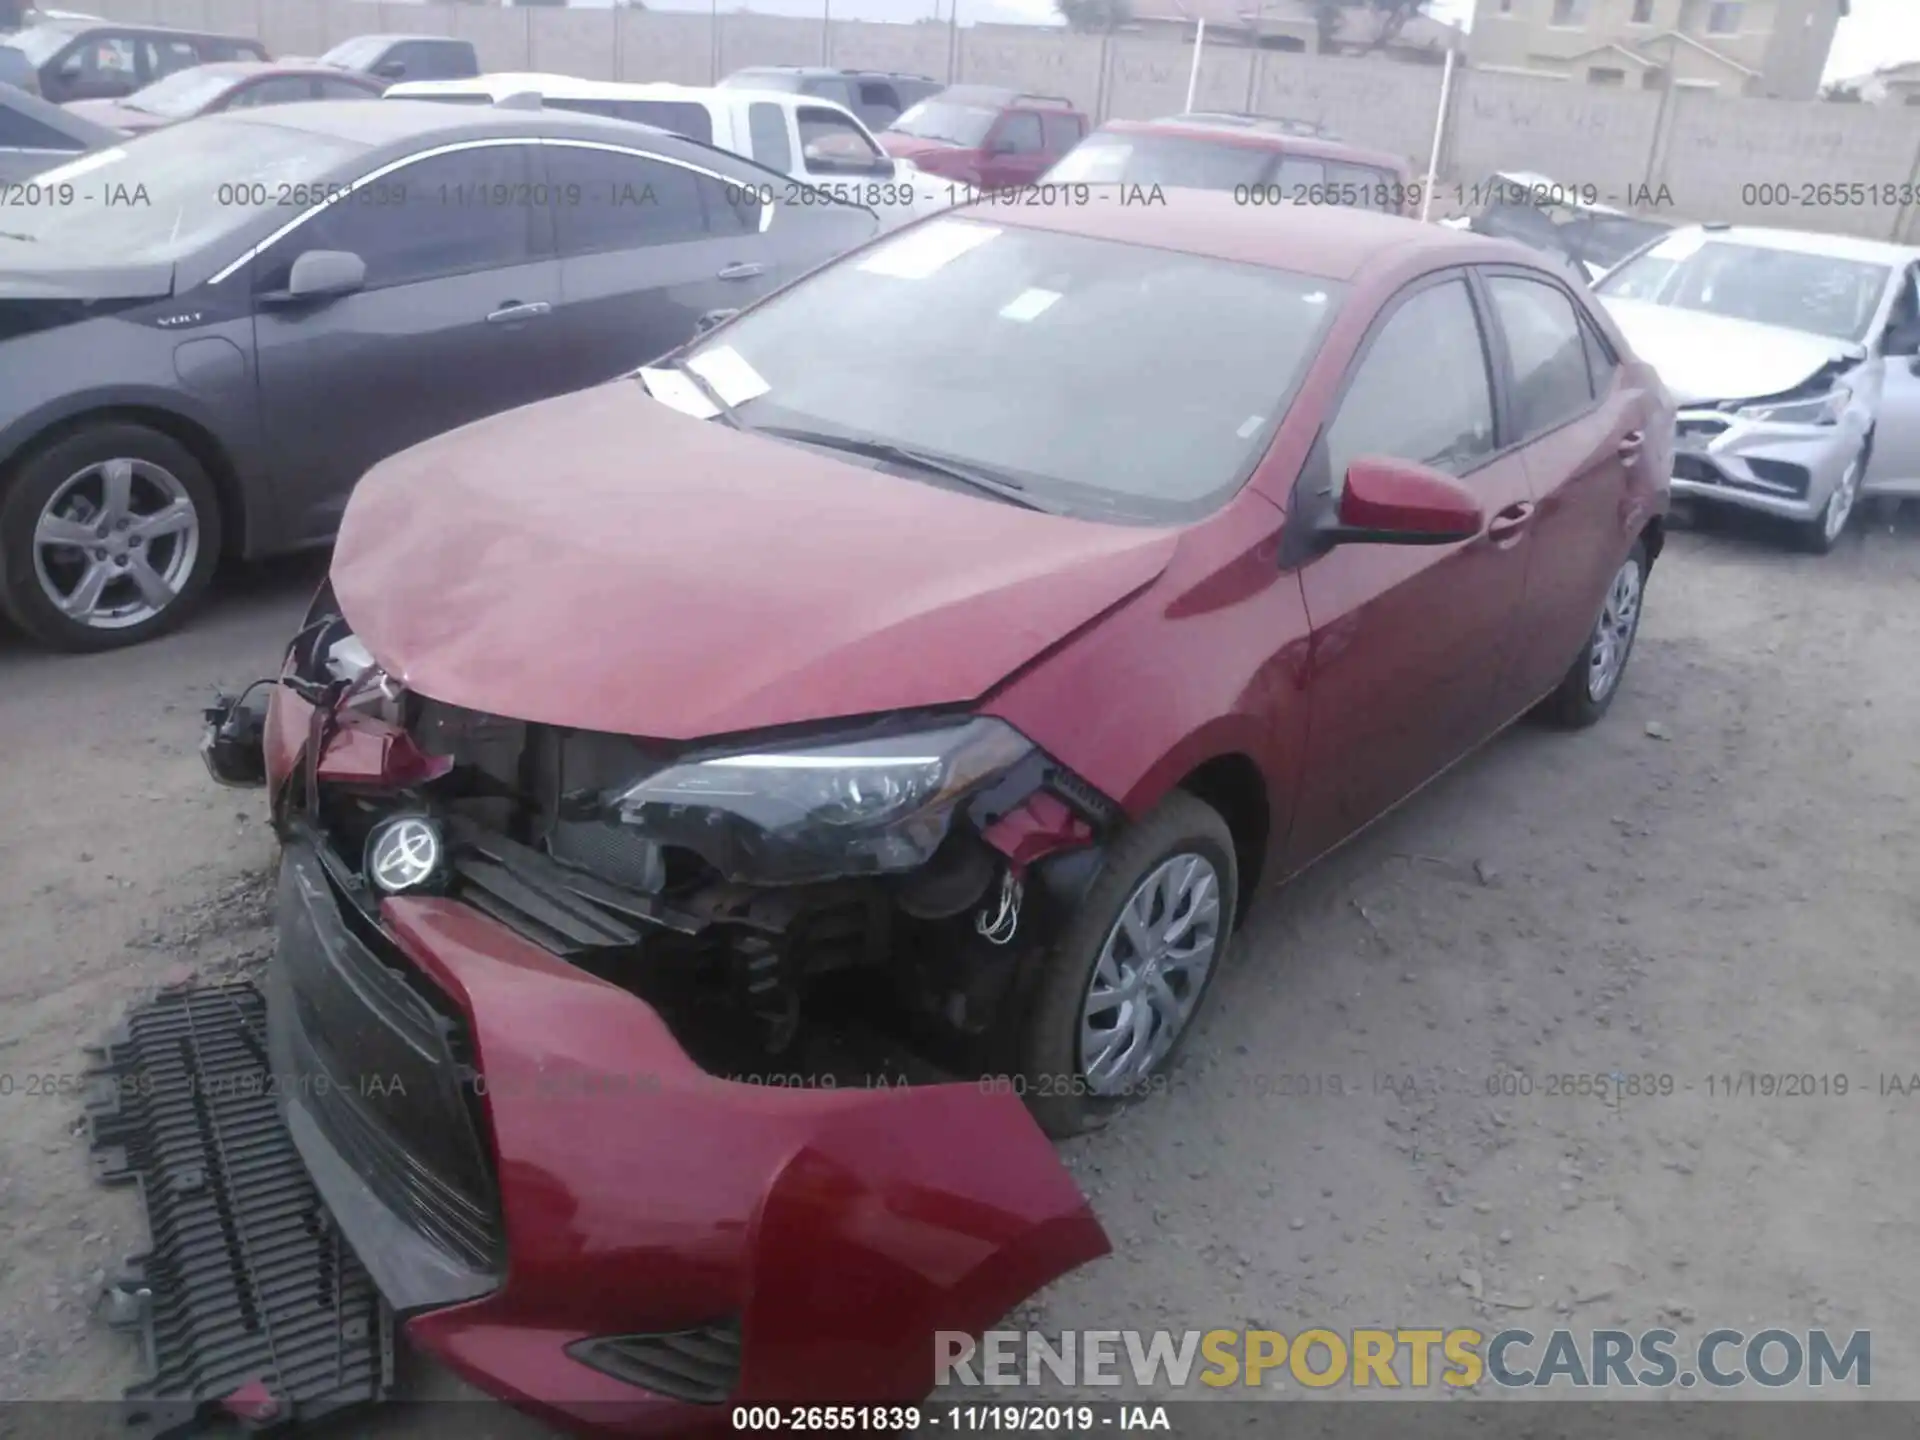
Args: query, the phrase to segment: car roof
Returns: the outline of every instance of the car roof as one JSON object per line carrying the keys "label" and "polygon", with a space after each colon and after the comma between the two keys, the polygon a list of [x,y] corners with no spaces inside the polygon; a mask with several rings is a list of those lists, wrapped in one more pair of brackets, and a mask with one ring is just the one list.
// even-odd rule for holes
{"label": "car roof", "polygon": [[1722,239],[1734,243],[1762,248],[1803,253],[1873,264],[1900,266],[1920,260],[1920,248],[1847,235],[1766,227],[1707,225],[1678,226],[1678,232],[1692,231],[1710,239]]}
{"label": "car roof", "polygon": [[217,61],[187,68],[193,73],[224,75],[238,77],[262,75],[317,75],[332,78],[340,75],[336,67],[323,65],[316,61],[245,60],[241,61]]}
{"label": "car roof", "polygon": [[734,103],[741,94],[765,93],[767,97],[793,102],[794,97],[784,92],[748,92],[656,82],[642,83],[592,80],[548,72],[491,72],[476,76],[402,82],[387,90],[391,97],[484,91],[496,99],[528,92],[559,98],[659,100],[682,100],[698,103],[713,103],[726,96],[725,103]]}
{"label": "car roof", "polygon": [[990,108],[1003,108],[1022,103],[1037,103],[1041,108],[1079,110],[1075,103],[1064,96],[1003,86],[962,84],[945,87],[934,98]]}
{"label": "car roof", "polygon": [[[502,132],[549,136],[632,141],[636,131],[644,132],[650,145],[663,141],[673,148],[689,144],[671,133],[631,122],[575,112],[451,106],[431,101],[399,99],[372,105],[331,101],[306,101],[220,113],[195,120],[197,126],[232,124],[266,125],[352,141],[373,148],[425,136],[451,141],[482,138]],[[693,147],[704,155],[711,147]],[[205,131],[214,144],[213,132]]]}
{"label": "car roof", "polygon": [[[1160,187],[1163,203],[1098,203],[1007,207],[987,198],[944,213],[1004,225],[1049,230],[1290,271],[1333,281],[1353,281],[1369,269],[1385,268],[1425,251],[1439,263],[1512,263],[1545,270],[1539,252],[1517,243],[1380,212],[1345,206],[1301,206],[1279,211],[1237,203],[1231,192]],[[1093,190],[1125,188],[1094,185]]]}
{"label": "car roof", "polygon": [[893,79],[905,79],[936,83],[931,77],[913,72],[816,66],[774,65],[753,65],[739,68],[732,74],[775,73],[814,77],[853,76],[872,76]]}
{"label": "car roof", "polygon": [[1145,121],[1111,120],[1101,127],[1101,132],[1167,134],[1247,148],[1271,150],[1304,157],[1369,164],[1397,171],[1409,169],[1407,159],[1389,152],[1374,150],[1322,136],[1296,135],[1233,125],[1213,125],[1198,121],[1166,119]]}
{"label": "car roof", "polygon": [[472,41],[457,37],[420,33],[382,32],[369,32],[355,35],[327,47],[329,51],[350,43],[365,41],[378,41],[389,44],[393,43],[438,42],[471,45]]}
{"label": "car roof", "polygon": [[48,19],[30,28],[58,31],[77,37],[101,31],[217,39],[252,44],[261,43],[252,37],[214,30],[188,28],[138,21],[117,21],[102,19]]}

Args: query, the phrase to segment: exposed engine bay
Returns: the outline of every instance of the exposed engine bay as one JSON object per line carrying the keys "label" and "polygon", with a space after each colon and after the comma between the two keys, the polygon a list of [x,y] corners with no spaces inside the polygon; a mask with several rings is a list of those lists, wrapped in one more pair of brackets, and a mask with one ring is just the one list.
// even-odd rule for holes
{"label": "exposed engine bay", "polygon": [[793,1084],[912,1083],[1011,1069],[1019,1004],[1065,910],[1090,881],[1120,809],[998,720],[968,715],[895,716],[814,736],[732,737],[723,745],[669,745],[485,714],[408,692],[384,675],[323,592],[290,649],[283,676],[209,712],[209,767],[222,777],[213,750],[234,770],[258,753],[265,694],[278,684],[314,708],[298,766],[274,797],[275,826],[321,844],[337,883],[353,888],[369,918],[392,878],[374,875],[374,848],[398,818],[427,821],[445,852],[437,872],[409,888],[449,895],[656,1008],[694,1060],[713,1074]]}

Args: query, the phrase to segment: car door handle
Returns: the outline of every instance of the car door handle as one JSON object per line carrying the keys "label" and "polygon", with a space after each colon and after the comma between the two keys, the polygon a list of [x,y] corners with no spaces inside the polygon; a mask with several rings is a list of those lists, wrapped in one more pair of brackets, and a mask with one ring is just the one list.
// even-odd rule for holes
{"label": "car door handle", "polygon": [[1623,465],[1630,467],[1637,463],[1641,454],[1645,438],[1644,431],[1635,430],[1628,433],[1618,443],[1618,453]]}
{"label": "car door handle", "polygon": [[757,277],[764,273],[765,265],[755,262],[739,262],[724,266],[716,275],[719,280],[739,280]]}
{"label": "car door handle", "polygon": [[486,316],[487,323],[508,323],[532,318],[550,313],[552,306],[546,302],[535,302],[525,303],[510,301]]}
{"label": "car door handle", "polygon": [[1518,502],[1498,512],[1489,523],[1487,533],[1489,537],[1497,542],[1515,539],[1533,517],[1535,506],[1530,502]]}

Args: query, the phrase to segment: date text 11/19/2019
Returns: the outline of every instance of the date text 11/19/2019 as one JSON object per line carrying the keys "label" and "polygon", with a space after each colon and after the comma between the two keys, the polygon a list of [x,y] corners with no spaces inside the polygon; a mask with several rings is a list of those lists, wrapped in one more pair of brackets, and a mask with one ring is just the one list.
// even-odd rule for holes
{"label": "date text 11/19/2019", "polygon": [[1104,1431],[1171,1431],[1165,1405],[1139,1404],[1068,1405],[1064,1404],[963,1404],[946,1406],[824,1405],[750,1405],[733,1407],[729,1420],[735,1433],[912,1432],[943,1433],[1098,1433]]}

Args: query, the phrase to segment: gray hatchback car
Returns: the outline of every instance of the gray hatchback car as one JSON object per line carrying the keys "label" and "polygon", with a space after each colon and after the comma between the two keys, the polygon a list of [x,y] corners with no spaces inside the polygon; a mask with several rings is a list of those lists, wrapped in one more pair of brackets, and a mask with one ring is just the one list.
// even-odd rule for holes
{"label": "gray hatchback car", "polygon": [[0,239],[0,543],[0,605],[29,636],[58,649],[97,650],[140,642],[180,623],[223,553],[252,558],[326,543],[355,482],[374,461],[471,420],[626,374],[688,340],[707,314],[735,309],[877,233],[878,217],[855,205],[769,203],[768,172],[741,158],[636,124],[584,115],[395,101],[376,106],[329,101],[205,117],[125,142],[35,177],[40,204],[10,209]]}

